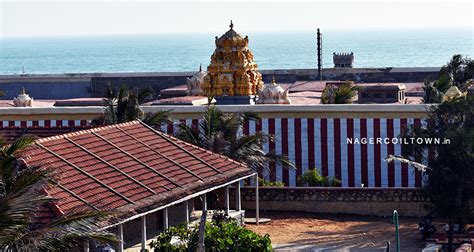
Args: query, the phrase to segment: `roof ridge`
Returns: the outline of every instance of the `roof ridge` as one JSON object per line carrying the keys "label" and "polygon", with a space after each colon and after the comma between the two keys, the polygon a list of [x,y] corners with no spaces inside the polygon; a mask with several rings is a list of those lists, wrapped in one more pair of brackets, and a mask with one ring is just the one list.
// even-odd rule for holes
{"label": "roof ridge", "polygon": [[116,124],[101,126],[93,128],[86,129],[58,135],[49,137],[41,138],[36,140],[35,143],[43,143],[56,140],[64,139],[70,137],[82,135],[89,133],[102,131],[115,128],[119,128],[122,126],[126,126],[139,124],[139,120],[135,120],[133,121]]}

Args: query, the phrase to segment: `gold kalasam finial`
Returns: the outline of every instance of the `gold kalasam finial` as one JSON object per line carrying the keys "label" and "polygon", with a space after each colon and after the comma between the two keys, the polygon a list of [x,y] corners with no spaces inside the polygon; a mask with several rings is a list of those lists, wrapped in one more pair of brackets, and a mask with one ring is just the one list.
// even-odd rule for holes
{"label": "gold kalasam finial", "polygon": [[276,84],[276,81],[274,75],[272,77],[272,83],[271,81],[272,84]]}
{"label": "gold kalasam finial", "polygon": [[23,86],[20,92],[21,96],[22,95],[26,94],[26,90]]}
{"label": "gold kalasam finial", "polygon": [[230,22],[229,28],[230,26],[230,29],[233,29],[234,26],[232,20]]}
{"label": "gold kalasam finial", "polygon": [[199,72],[202,72],[202,64],[200,64],[199,68]]}

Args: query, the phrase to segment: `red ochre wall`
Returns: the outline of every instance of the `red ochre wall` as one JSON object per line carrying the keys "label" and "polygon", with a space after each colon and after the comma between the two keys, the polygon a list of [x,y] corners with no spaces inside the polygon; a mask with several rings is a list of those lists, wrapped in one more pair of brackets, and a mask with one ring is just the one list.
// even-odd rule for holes
{"label": "red ochre wall", "polygon": [[[318,169],[322,175],[335,177],[341,180],[343,187],[379,187],[383,188],[394,187],[421,187],[423,183],[423,174],[406,165],[398,163],[387,163],[384,159],[390,154],[401,154],[401,146],[397,144],[349,144],[346,138],[398,137],[404,127],[416,124],[422,125],[429,109],[429,105],[401,105],[369,104],[367,105],[308,105],[304,106],[294,105],[219,106],[222,111],[230,113],[242,111],[255,111],[261,116],[261,121],[246,123],[241,133],[248,134],[260,131],[275,135],[277,141],[265,144],[263,148],[286,156],[296,164],[297,170],[285,169],[279,165],[271,164],[267,172],[261,175],[267,180],[284,182],[286,186],[296,186],[297,177],[309,169]],[[0,109],[1,128],[16,127],[79,127],[90,124],[91,120],[99,116],[103,108],[95,107],[67,108],[10,108]],[[171,110],[175,123],[162,126],[162,131],[169,134],[176,133],[176,123],[184,122],[190,126],[198,126],[204,107],[188,106],[143,107],[146,112],[165,110]],[[429,158],[426,152],[423,162],[427,162]]]}

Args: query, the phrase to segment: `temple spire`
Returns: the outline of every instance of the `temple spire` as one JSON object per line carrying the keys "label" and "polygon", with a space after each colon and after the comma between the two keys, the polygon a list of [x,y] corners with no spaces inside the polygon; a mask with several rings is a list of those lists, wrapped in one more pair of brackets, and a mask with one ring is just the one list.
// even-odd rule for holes
{"label": "temple spire", "polygon": [[229,28],[230,26],[230,29],[233,29],[234,26],[232,20],[230,22]]}

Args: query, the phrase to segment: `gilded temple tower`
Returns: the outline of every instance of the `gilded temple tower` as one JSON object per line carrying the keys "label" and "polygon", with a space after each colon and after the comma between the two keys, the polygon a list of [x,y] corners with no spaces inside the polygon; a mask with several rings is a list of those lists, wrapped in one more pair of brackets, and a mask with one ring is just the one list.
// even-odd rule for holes
{"label": "gilded temple tower", "polygon": [[211,57],[211,62],[207,69],[207,74],[204,79],[203,87],[203,92],[207,95],[214,95],[220,104],[239,103],[254,104],[254,97],[263,86],[262,77],[258,70],[258,66],[254,60],[253,54],[248,47],[248,36],[244,37],[234,31],[232,20],[229,29],[225,34],[220,37],[215,39],[216,48]]}

